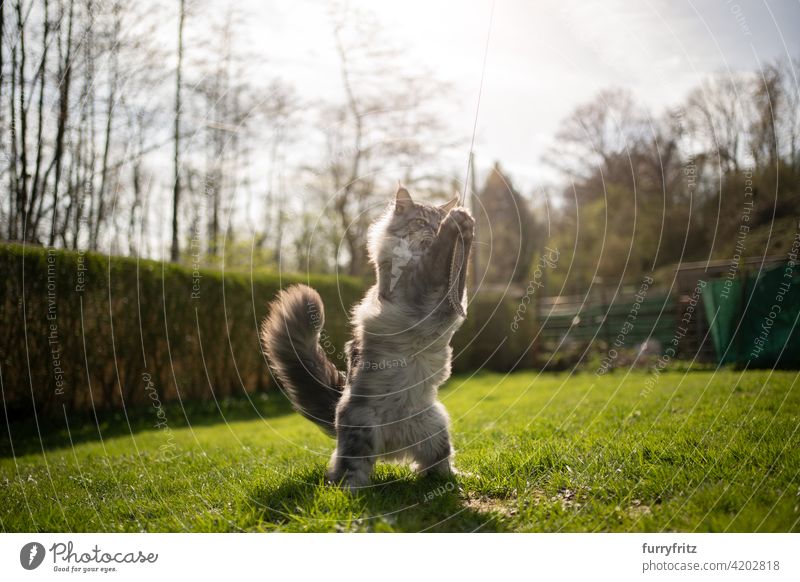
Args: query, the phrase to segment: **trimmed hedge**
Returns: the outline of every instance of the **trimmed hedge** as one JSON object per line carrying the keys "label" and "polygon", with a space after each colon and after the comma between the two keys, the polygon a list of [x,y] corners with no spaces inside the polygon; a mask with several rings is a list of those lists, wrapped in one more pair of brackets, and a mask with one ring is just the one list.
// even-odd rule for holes
{"label": "trimmed hedge", "polygon": [[492,294],[479,294],[470,301],[467,319],[453,338],[453,370],[458,373],[470,372],[483,369],[500,372],[506,372],[534,367],[535,352],[539,342],[533,343],[538,328],[535,314],[528,304],[512,296],[503,296]]}
{"label": "trimmed hedge", "polygon": [[[301,281],[318,290],[326,306],[325,347],[339,368],[344,368],[342,350],[348,331],[348,311],[362,296],[367,284],[357,279],[328,276],[286,276],[257,271],[250,273],[199,270],[153,261],[7,244],[0,247],[2,345],[0,353],[3,399],[9,417],[31,418],[33,410],[41,417],[62,418],[66,414],[111,410],[168,401],[220,399],[274,389],[257,334],[268,304],[280,288]],[[532,337],[532,320],[515,333],[508,333],[517,301],[480,298],[470,307],[470,317],[454,341],[456,372],[482,368],[507,371],[522,357],[522,367],[532,362],[527,349]],[[507,334],[508,338],[499,350],[495,349]]]}
{"label": "trimmed hedge", "polygon": [[33,407],[43,416],[63,416],[62,406],[69,412],[113,409],[165,401],[222,398],[271,389],[271,381],[257,334],[268,303],[282,286],[298,282],[308,283],[318,290],[326,302],[326,329],[339,354],[343,344],[347,318],[346,310],[363,294],[363,282],[354,279],[317,276],[312,278],[279,276],[268,273],[223,273],[151,261],[15,245],[0,245],[0,262],[3,284],[0,308],[4,339],[1,355],[4,403],[14,415],[29,417]]}

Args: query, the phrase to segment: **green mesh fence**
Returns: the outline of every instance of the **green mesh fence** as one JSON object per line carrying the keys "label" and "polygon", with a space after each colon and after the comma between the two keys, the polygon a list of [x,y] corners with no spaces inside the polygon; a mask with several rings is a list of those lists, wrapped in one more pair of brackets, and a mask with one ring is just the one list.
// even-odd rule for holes
{"label": "green mesh fence", "polygon": [[800,273],[799,267],[790,261],[782,265],[756,273],[745,273],[733,280],[726,279],[709,281],[703,292],[703,301],[712,339],[719,363],[749,363],[751,367],[800,367]]}

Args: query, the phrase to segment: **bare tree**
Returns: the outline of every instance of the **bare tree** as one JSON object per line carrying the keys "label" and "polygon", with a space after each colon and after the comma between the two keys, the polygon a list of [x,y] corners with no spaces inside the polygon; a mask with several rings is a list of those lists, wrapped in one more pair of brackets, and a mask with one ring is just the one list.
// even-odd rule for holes
{"label": "bare tree", "polygon": [[115,110],[118,98],[117,93],[120,73],[119,68],[119,60],[120,12],[121,8],[119,2],[115,2],[112,8],[112,17],[113,21],[111,35],[109,41],[108,90],[105,102],[106,106],[100,174],[100,183],[97,195],[97,203],[95,207],[95,214],[92,219],[93,227],[90,234],[90,247],[97,250],[101,228],[107,219],[106,215],[110,166],[110,155],[112,143]]}
{"label": "bare tree", "polygon": [[599,174],[602,178],[599,184],[594,180],[585,195],[596,198],[602,195],[602,181],[630,184],[631,180],[630,158],[648,137],[648,114],[637,104],[629,91],[618,89],[603,90],[588,103],[578,106],[571,115],[564,120],[555,137],[555,143],[544,159],[573,179],[586,182]]}
{"label": "bare tree", "polygon": [[[386,203],[391,182],[402,179],[409,184],[427,181],[434,191],[446,191],[450,180],[444,173],[436,174],[422,160],[435,160],[451,143],[444,137],[445,129],[435,111],[435,104],[446,92],[446,87],[432,79],[423,68],[416,66],[414,74],[407,72],[408,66],[401,58],[401,52],[392,48],[383,30],[370,14],[345,7],[333,15],[333,33],[339,64],[343,101],[324,109],[323,122],[327,161],[321,166],[325,169],[312,168],[314,187],[325,200],[337,218],[339,235],[345,243],[347,273],[359,276],[368,272],[365,243],[367,228],[377,209]],[[380,174],[392,167],[392,178]]]}
{"label": "bare tree", "polygon": [[781,72],[780,77],[782,85],[781,93],[783,98],[778,109],[778,119],[780,127],[780,132],[784,137],[783,141],[785,156],[788,164],[794,172],[800,172],[800,83],[798,83],[798,73],[800,73],[800,58],[788,58],[779,62],[777,66]]}
{"label": "bare tree", "polygon": [[27,228],[28,217],[27,212],[28,186],[28,147],[27,143],[28,113],[25,96],[25,91],[27,82],[26,75],[25,17],[23,17],[22,0],[17,0],[16,5],[17,31],[19,50],[18,66],[16,80],[16,86],[18,90],[17,115],[19,122],[19,146],[19,171],[15,185],[17,202],[17,210],[20,223],[19,227],[22,240],[28,240],[30,232]]}
{"label": "bare tree", "polygon": [[749,98],[752,109],[749,119],[749,132],[752,152],[755,166],[765,165],[774,168],[778,160],[779,145],[778,124],[778,117],[782,109],[783,94],[782,71],[776,64],[771,64],[764,67],[760,74],[760,78],[755,79]]}
{"label": "bare tree", "polygon": [[748,79],[718,75],[705,80],[699,87],[691,92],[686,103],[687,119],[689,132],[696,140],[700,149],[717,158],[721,172],[739,171],[745,148],[742,137],[746,135],[743,106],[748,90]]}
{"label": "bare tree", "polygon": [[[67,19],[66,40],[62,42],[62,35],[59,33],[59,67],[58,71],[59,87],[59,105],[57,126],[53,159],[45,174],[44,182],[47,183],[51,171],[53,171],[52,201],[51,222],[48,244],[51,246],[55,244],[58,219],[59,193],[64,153],[64,143],[70,111],[70,94],[72,74],[74,5],[74,0],[69,0],[69,6]],[[58,20],[63,23],[63,4],[62,7],[62,17]],[[62,239],[65,232],[62,231]],[[66,47],[62,48],[65,42]]]}
{"label": "bare tree", "polygon": [[174,166],[173,181],[172,214],[172,230],[171,261],[176,262],[179,258],[179,228],[178,217],[181,191],[180,168],[181,111],[182,107],[181,95],[184,49],[184,28],[186,12],[185,0],[179,0],[177,59],[175,90],[174,127],[173,140],[174,138],[173,161]]}

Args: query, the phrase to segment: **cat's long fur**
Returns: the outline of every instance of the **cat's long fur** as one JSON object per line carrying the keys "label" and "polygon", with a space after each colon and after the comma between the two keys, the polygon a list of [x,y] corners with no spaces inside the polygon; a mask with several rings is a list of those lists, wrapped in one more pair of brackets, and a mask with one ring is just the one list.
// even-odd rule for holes
{"label": "cat's long fur", "polygon": [[378,280],[352,312],[353,339],[347,344],[347,373],[338,371],[318,342],[325,321],[322,300],[313,289],[299,284],[282,292],[271,306],[270,313],[262,328],[262,341],[270,363],[296,409],[338,440],[326,473],[329,480],[352,488],[366,486],[377,458],[410,460],[418,472],[448,474],[453,471],[448,412],[437,398],[439,386],[451,376],[451,338],[463,321],[447,299],[449,285],[454,279],[461,287],[457,293],[465,304],[464,276],[451,277],[451,262],[457,238],[461,238],[465,249],[463,263],[455,267],[465,270],[473,237],[474,220],[464,208],[453,208],[455,201],[441,207],[414,203],[405,188],[396,193],[395,202],[370,229],[369,252]]}

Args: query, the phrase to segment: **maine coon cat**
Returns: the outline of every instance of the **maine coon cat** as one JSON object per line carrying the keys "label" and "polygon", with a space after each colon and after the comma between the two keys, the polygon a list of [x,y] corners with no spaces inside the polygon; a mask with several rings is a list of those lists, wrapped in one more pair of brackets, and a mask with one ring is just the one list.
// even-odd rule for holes
{"label": "maine coon cat", "polygon": [[352,339],[346,345],[347,370],[339,371],[327,357],[319,342],[325,314],[319,294],[308,286],[296,285],[281,292],[270,307],[270,312],[262,327],[262,342],[270,364],[295,408],[338,441],[326,473],[327,480],[354,489],[367,485],[377,459],[409,460],[418,473],[448,475],[454,472],[448,414],[438,398],[438,389],[451,374],[451,337],[465,320],[465,274],[473,238],[474,220],[465,208],[456,208],[457,199],[441,206],[414,202],[406,189],[400,187],[385,213],[370,228],[368,240],[369,256],[378,280],[351,313]]}

